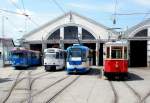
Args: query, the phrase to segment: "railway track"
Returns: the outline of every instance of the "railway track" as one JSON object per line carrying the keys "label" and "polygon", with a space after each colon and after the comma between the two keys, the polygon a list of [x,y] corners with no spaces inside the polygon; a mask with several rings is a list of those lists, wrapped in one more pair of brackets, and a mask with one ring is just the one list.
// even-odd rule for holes
{"label": "railway track", "polygon": [[[137,99],[137,103],[141,103],[142,98],[141,97],[130,85],[126,82],[121,82],[128,88],[129,88],[130,91],[134,94]],[[143,102],[142,101],[142,103],[143,103]]]}
{"label": "railway track", "polygon": [[28,93],[29,91],[28,96],[29,100],[28,98],[28,103],[32,103],[32,99],[31,96],[32,92],[31,83],[31,72],[28,72],[28,86],[29,90]]}
{"label": "railway track", "polygon": [[45,73],[47,74],[43,74],[39,76],[32,79],[30,85],[31,90],[32,88],[32,87],[35,81],[40,78],[44,76],[46,76],[50,74],[53,74],[51,73]]}
{"label": "railway track", "polygon": [[8,100],[12,93],[17,84],[21,82],[24,78],[19,79],[21,78],[19,78],[21,74],[23,74],[24,71],[20,71],[17,75],[17,76],[13,84],[8,92],[8,93],[2,103],[6,103],[7,99]]}
{"label": "railway track", "polygon": [[145,95],[140,102],[141,103],[146,103],[145,99],[146,100],[149,96],[150,98],[150,91],[147,95],[146,93],[146,97]]}
{"label": "railway track", "polygon": [[[27,85],[28,83],[28,87],[27,88],[29,89],[27,89],[29,93],[28,94],[28,103],[32,103],[32,97],[31,99],[32,95],[31,97],[32,91],[32,86],[36,80],[42,77],[53,73],[45,73],[47,72],[43,73],[45,72],[36,73],[35,75],[31,75],[31,74],[33,71],[32,69],[30,72],[29,70],[26,76],[22,78],[21,75],[26,71],[21,71],[18,73],[16,78],[9,91],[8,92],[8,93],[5,98],[2,102],[2,103],[6,103],[10,97],[12,93],[15,89],[19,83],[25,79],[29,80],[28,81]],[[41,76],[38,76],[32,79],[32,77],[37,75],[37,74]]]}
{"label": "railway track", "polygon": [[[31,74],[31,76],[36,76],[41,74],[45,75],[46,72],[41,72],[39,73]],[[28,79],[28,76],[24,77],[19,79]]]}
{"label": "railway track", "polygon": [[46,101],[46,103],[50,103],[58,96],[67,88],[72,84],[78,79],[79,79],[80,76],[78,76],[66,85],[60,90],[56,93],[50,98]]}
{"label": "railway track", "polygon": [[28,103],[32,103],[32,88],[35,81],[40,78],[47,75],[51,74],[53,73],[49,73],[43,74],[37,77],[32,79],[32,78],[30,77],[34,75],[31,75],[30,71],[28,74],[28,79],[29,89],[28,102]]}
{"label": "railway track", "polygon": [[[40,94],[48,89],[53,86],[66,79],[71,76],[66,76],[62,78],[47,86],[39,91],[32,95],[31,94],[31,98],[32,98]],[[21,103],[23,103],[27,101],[28,101],[29,98],[26,99],[21,101]]]}
{"label": "railway track", "polygon": [[113,92],[114,96],[114,99],[113,103],[118,103],[118,95],[116,90],[114,86],[112,81],[109,81],[109,83]]}
{"label": "railway track", "polygon": [[45,70],[44,72],[34,73],[36,74],[31,74],[31,76],[35,76],[41,74],[43,74],[44,73],[45,75]]}

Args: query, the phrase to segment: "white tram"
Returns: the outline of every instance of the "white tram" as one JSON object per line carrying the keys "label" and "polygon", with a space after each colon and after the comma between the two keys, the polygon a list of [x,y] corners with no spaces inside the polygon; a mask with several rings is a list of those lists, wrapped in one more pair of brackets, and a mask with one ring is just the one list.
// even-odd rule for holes
{"label": "white tram", "polygon": [[64,69],[66,64],[65,62],[66,52],[64,50],[57,48],[48,48],[44,50],[44,62],[45,70],[48,71],[53,70],[57,70]]}

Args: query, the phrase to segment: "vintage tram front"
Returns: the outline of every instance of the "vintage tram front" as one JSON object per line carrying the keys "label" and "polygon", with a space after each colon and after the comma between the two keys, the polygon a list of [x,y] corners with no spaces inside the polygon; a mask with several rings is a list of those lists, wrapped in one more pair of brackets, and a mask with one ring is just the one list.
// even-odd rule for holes
{"label": "vintage tram front", "polygon": [[104,75],[108,78],[117,78],[115,77],[119,78],[117,77],[124,79],[122,78],[127,77],[128,69],[128,46],[126,41],[117,41],[115,42],[107,42],[104,46],[104,69],[103,67]]}

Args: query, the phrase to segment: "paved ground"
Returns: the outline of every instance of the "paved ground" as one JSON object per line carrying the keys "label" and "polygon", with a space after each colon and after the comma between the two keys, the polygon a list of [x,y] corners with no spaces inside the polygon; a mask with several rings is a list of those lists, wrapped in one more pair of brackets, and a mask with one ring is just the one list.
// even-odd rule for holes
{"label": "paved ground", "polygon": [[4,68],[0,68],[0,103],[55,103],[150,103],[150,69],[148,68],[130,68],[129,71],[129,79],[125,81],[111,81],[105,80],[100,78],[101,74],[99,69],[92,69],[89,74],[83,75],[66,75],[68,74],[64,71],[50,72],[45,72],[44,68],[42,67],[34,67],[30,68],[27,70],[15,70],[11,67],[8,67]]}

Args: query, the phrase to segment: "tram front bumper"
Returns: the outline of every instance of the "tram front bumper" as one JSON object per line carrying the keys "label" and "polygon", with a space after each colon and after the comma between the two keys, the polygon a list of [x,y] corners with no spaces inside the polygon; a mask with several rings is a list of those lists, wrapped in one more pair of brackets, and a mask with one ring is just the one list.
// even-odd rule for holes
{"label": "tram front bumper", "polygon": [[60,65],[45,65],[45,69],[48,70],[58,70],[64,68]]}
{"label": "tram front bumper", "polygon": [[86,68],[67,68],[67,72],[70,73],[84,73],[88,71],[90,69]]}

